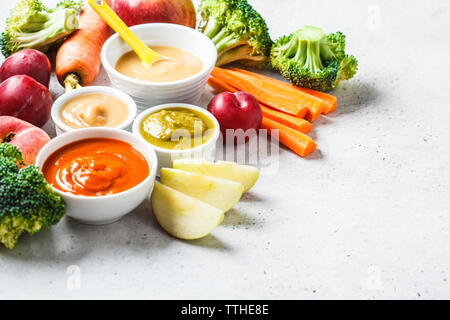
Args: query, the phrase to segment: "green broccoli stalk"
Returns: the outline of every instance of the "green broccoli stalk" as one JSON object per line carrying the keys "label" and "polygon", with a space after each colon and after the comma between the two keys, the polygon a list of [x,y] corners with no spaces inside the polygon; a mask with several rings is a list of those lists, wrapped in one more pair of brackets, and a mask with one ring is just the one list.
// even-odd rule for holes
{"label": "green broccoli stalk", "polygon": [[294,84],[301,87],[323,91],[327,91],[337,87],[341,81],[349,79],[353,77],[357,70],[357,61],[355,57],[345,54],[345,36],[340,32],[328,35],[324,33],[322,29],[310,26],[305,26],[289,36],[284,36],[276,41],[271,50],[271,61],[273,68],[279,70],[283,76]]}
{"label": "green broccoli stalk", "polygon": [[13,249],[18,240],[19,236],[25,231],[32,235],[49,227],[59,222],[65,213],[65,204],[59,195],[52,190],[45,180],[43,175],[38,168],[32,165],[19,169],[18,165],[23,165],[22,156],[18,149],[14,146],[3,142],[0,146],[0,242],[4,244],[8,249]]}
{"label": "green broccoli stalk", "polygon": [[220,66],[226,64],[237,61],[253,66],[262,66],[268,62],[272,43],[265,20],[248,4],[246,0],[202,0],[199,8],[200,18],[198,28],[214,42],[218,52],[218,57],[216,65]]}
{"label": "green broccoli stalk", "polygon": [[6,28],[0,37],[0,49],[3,55],[7,57],[13,53],[23,49],[32,48],[40,50],[44,52],[55,42],[66,37],[78,28],[78,15],[81,10],[81,6],[80,2],[69,0],[63,0],[53,9],[48,9],[42,4],[40,0],[21,0],[11,11],[9,16],[6,21]]}

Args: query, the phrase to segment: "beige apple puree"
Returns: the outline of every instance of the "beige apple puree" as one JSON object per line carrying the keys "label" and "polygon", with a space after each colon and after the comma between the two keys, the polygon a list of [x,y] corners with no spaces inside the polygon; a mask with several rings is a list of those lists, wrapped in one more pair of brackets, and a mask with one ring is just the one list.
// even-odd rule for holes
{"label": "beige apple puree", "polygon": [[91,93],[89,94],[84,94],[76,97],[67,102],[61,109],[61,113],[60,115],[63,122],[70,127],[76,129],[90,127],[116,127],[123,123],[129,117],[129,110],[125,102],[118,98],[109,95],[98,93]]}
{"label": "beige apple puree", "polygon": [[170,82],[184,79],[199,73],[203,67],[203,63],[200,58],[189,52],[176,47],[162,46],[152,46],[151,48],[162,55],[168,58],[154,62],[151,66],[146,67],[133,50],[120,57],[116,64],[115,69],[119,72],[128,77],[140,80],[152,82]]}

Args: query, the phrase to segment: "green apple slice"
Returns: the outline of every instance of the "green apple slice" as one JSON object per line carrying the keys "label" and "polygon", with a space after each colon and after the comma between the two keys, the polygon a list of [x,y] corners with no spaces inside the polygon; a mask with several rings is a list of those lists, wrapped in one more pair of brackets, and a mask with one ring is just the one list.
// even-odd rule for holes
{"label": "green apple slice", "polygon": [[161,183],[199,200],[207,203],[226,212],[234,206],[240,199],[244,191],[244,187],[241,183],[219,178],[189,172],[176,169],[162,168],[161,170],[160,179]]}
{"label": "green apple slice", "polygon": [[223,221],[224,215],[223,211],[199,200],[182,193],[174,189],[156,182],[155,184],[151,199],[152,208],[158,222],[168,233],[176,238],[190,240],[202,238],[210,233]]}
{"label": "green apple slice", "polygon": [[244,192],[249,191],[255,184],[258,178],[259,174],[258,168],[250,166],[237,164],[233,162],[221,161],[214,163],[199,159],[176,159],[173,164],[173,168],[181,170],[229,180],[241,183],[244,187]]}

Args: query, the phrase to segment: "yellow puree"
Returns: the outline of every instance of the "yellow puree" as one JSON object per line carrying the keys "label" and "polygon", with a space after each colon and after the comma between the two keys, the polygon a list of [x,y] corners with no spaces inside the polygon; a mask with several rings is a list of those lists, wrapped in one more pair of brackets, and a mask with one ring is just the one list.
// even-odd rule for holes
{"label": "yellow puree", "polygon": [[182,150],[197,147],[211,139],[214,133],[214,123],[207,117],[201,113],[196,111],[180,107],[176,108],[167,109],[152,113],[143,119],[140,125],[140,132],[143,138],[152,144],[161,148]]}
{"label": "yellow puree", "polygon": [[196,74],[202,70],[203,64],[200,58],[189,52],[175,47],[161,46],[152,46],[151,48],[169,59],[155,61],[151,66],[146,67],[133,50],[123,55],[117,62],[115,67],[117,71],[131,78],[152,82],[168,82],[175,81],[187,78]]}
{"label": "yellow puree", "polygon": [[127,105],[122,100],[112,96],[98,93],[91,93],[78,96],[67,102],[61,109],[61,118],[65,124],[75,129],[90,127],[116,127],[123,123],[128,118],[129,112]]}

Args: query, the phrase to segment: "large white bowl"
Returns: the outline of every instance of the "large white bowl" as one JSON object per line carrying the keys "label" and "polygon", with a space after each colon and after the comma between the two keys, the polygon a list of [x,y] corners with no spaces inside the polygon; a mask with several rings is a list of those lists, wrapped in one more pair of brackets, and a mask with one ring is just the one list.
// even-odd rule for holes
{"label": "large white bowl", "polygon": [[[215,159],[216,147],[217,141],[220,135],[220,126],[216,118],[209,112],[205,109],[194,105],[181,103],[171,103],[153,107],[139,114],[134,121],[132,129],[134,135],[149,145],[151,145],[155,151],[158,158],[158,169],[157,173],[159,176],[160,169],[164,167],[170,169],[173,165],[173,161],[177,159],[194,158],[204,159],[210,161],[214,161]],[[196,111],[208,117],[214,123],[214,133],[210,140],[207,141],[199,146],[189,149],[179,150],[167,149],[156,146],[145,140],[140,133],[140,125],[144,118],[150,114],[165,109],[181,108],[180,107]]]}
{"label": "large white bowl", "polygon": [[207,81],[210,73],[215,65],[217,57],[217,51],[212,41],[202,33],[191,28],[175,24],[157,23],[152,23],[148,24],[138,25],[130,28],[145,44],[156,46],[168,46],[177,47],[188,51],[194,54],[202,60],[203,64],[203,69],[198,73],[185,79],[170,82],[160,83],[137,80],[126,76],[115,70],[115,66],[119,58],[132,49],[116,34],[112,35],[104,44],[101,53],[101,57],[102,63],[113,85],[133,97],[137,103],[140,110],[144,110],[150,106],[173,102],[195,103],[201,95]]}
{"label": "large white bowl", "polygon": [[116,127],[118,129],[128,130],[131,129],[131,125],[136,115],[137,109],[136,103],[134,101],[130,96],[117,89],[109,87],[101,86],[91,86],[89,87],[85,87],[70,91],[62,95],[57,99],[55,101],[52,107],[51,114],[52,119],[55,124],[56,130],[56,134],[59,135],[66,132],[74,131],[80,129],[75,129],[65,124],[61,118],[61,110],[66,104],[68,102],[74,98],[85,94],[98,93],[112,96],[121,100],[125,103],[128,108],[129,113],[127,118],[121,124]]}
{"label": "large white bowl", "polygon": [[54,191],[58,193],[66,203],[66,215],[86,224],[101,225],[111,223],[117,221],[140,205],[149,195],[153,189],[158,162],[155,152],[149,144],[128,132],[122,130],[109,128],[86,128],[62,134],[49,142],[41,149],[37,156],[35,164],[42,170],[44,163],[52,153],[66,145],[76,141],[92,138],[109,138],[124,141],[129,143],[139,150],[146,158],[150,169],[149,174],[141,183],[130,189],[116,194],[104,196],[84,196],[71,194],[52,187]]}

